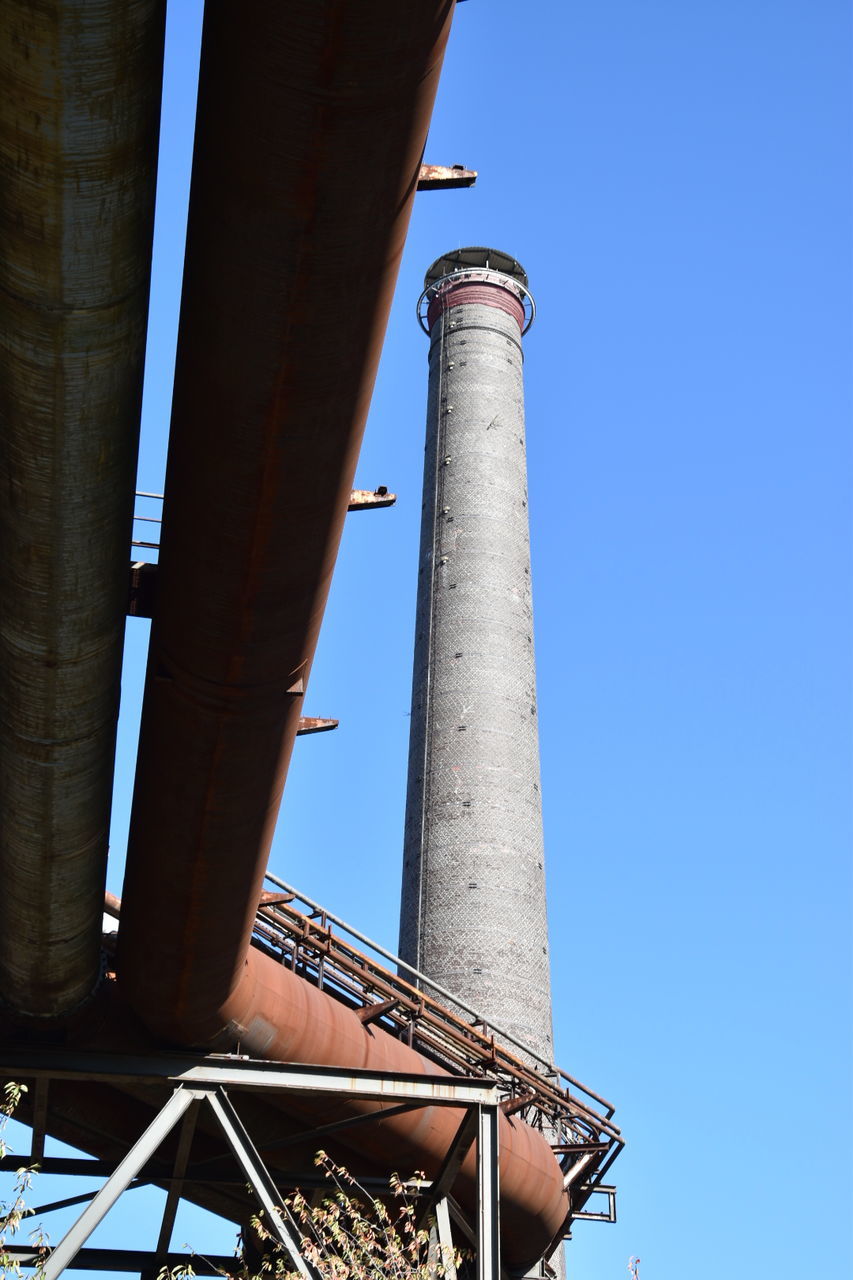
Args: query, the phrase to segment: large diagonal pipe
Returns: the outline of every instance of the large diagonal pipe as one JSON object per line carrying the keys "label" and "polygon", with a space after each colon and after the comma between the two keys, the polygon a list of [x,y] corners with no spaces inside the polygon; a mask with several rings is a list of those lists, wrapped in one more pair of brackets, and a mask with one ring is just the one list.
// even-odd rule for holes
{"label": "large diagonal pipe", "polygon": [[143,366],[152,237],[163,46],[164,0],[48,0],[44,4],[4,0],[0,25],[0,997],[19,1012],[43,1018],[67,1013],[87,997],[97,980]]}
{"label": "large diagonal pipe", "polygon": [[150,1027],[183,1041],[230,997],[241,976],[282,790],[344,521],[453,9],[453,0],[329,0],[315,4],[230,0],[208,6],[204,24],[187,244],[161,544],[157,611],[152,630],[127,861],[120,940],[120,972],[130,1000]]}

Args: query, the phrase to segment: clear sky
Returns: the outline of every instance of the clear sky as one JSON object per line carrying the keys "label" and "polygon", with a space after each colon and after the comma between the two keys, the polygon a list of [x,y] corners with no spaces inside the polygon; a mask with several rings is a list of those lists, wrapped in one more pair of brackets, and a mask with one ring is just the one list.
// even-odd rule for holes
{"label": "clear sky", "polygon": [[[612,1172],[619,1186],[618,1225],[580,1224],[568,1252],[570,1280],[623,1280],[630,1254],[640,1255],[642,1280],[842,1278],[850,1273],[851,1113],[851,435],[851,13],[841,0],[602,0],[580,3],[469,0],[458,8],[426,159],[479,169],[476,189],[418,196],[357,480],[364,488],[385,484],[399,495],[396,509],[350,516],[305,712],[341,718],[338,732],[298,743],[270,868],[390,947],[396,947],[428,347],[413,317],[425,267],[443,251],[471,243],[504,248],[526,265],[540,315],[526,342],[526,385],[541,741],[558,1062],[614,1102],[629,1145]],[[199,11],[195,0],[172,0],[140,489],[162,487],[194,101]],[[110,887],[120,891],[146,624],[130,620]]]}

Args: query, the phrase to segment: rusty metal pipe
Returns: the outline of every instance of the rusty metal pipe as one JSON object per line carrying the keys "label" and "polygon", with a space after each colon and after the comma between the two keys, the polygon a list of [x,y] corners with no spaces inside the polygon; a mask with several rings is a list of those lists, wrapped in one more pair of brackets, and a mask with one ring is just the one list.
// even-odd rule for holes
{"label": "rusty metal pipe", "polygon": [[[239,1046],[240,1052],[253,1057],[390,1073],[445,1074],[437,1065],[378,1027],[366,1027],[355,1012],[258,950],[249,949],[238,984],[222,1007],[195,1024],[161,1017],[160,1029],[169,1039],[218,1048]],[[561,1170],[545,1136],[517,1118],[499,1116],[501,1221],[504,1262],[515,1273],[524,1274],[542,1255],[565,1221],[570,1207]],[[435,1176],[464,1117],[456,1108],[428,1107],[388,1117],[351,1135],[343,1129],[336,1141],[388,1170],[405,1174],[416,1168]],[[302,1115],[313,1124],[331,1122],[342,1116],[379,1111],[384,1104],[342,1098],[336,1104],[287,1099],[278,1103],[289,1115]],[[453,1194],[471,1210],[476,1205],[476,1164],[473,1150],[462,1165]]]}
{"label": "rusty metal pipe", "polygon": [[97,978],[141,395],[152,236],[163,48],[164,0],[46,0],[6,0],[0,20],[0,693],[0,996],[19,1012],[41,1018],[67,1013],[90,995]]}
{"label": "rusty metal pipe", "polygon": [[[266,860],[352,485],[354,471],[418,174],[454,0],[369,0],[277,5],[255,1],[208,6],[205,19],[181,320],[163,518],[157,610],[152,632],[119,937],[118,974],[130,1004],[156,1036],[188,1046],[232,1045],[269,1058],[397,1070],[425,1069],[419,1056],[248,947]],[[505,1242],[511,1261],[531,1261],[554,1236],[568,1208],[558,1166],[544,1137],[506,1118],[502,1124]],[[460,1119],[426,1112],[384,1120],[374,1141],[386,1167],[437,1166]]]}
{"label": "rusty metal pipe", "polygon": [[241,973],[344,519],[408,222],[454,0],[420,0],[401,9],[397,0],[330,0],[321,4],[232,2],[208,6],[205,17],[181,318],[163,516],[157,611],[152,630],[128,853],[120,943],[120,973],[130,1000],[150,1025],[191,1021],[226,1001]]}

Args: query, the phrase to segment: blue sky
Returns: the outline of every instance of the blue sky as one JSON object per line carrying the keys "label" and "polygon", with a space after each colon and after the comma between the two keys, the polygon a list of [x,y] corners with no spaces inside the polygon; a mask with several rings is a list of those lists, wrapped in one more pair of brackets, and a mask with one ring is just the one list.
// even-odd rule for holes
{"label": "blue sky", "polygon": [[[386,484],[399,495],[396,509],[350,516],[305,711],[341,718],[338,732],[298,743],[270,867],[389,947],[396,947],[428,346],[413,317],[424,270],[439,253],[466,244],[492,244],[518,257],[528,271],[539,317],[526,342],[526,385],[541,740],[558,1061],[614,1102],[630,1145],[613,1170],[620,1189],[618,1225],[580,1224],[568,1254],[571,1280],[623,1278],[630,1254],[640,1255],[642,1280],[842,1278],[850,1271],[851,1101],[851,355],[850,8],[838,0],[599,0],[592,5],[473,0],[459,7],[425,159],[479,169],[475,190],[418,196],[357,480],[364,487]],[[199,7],[191,0],[171,4],[154,279],[139,488],[162,487],[195,87]],[[120,893],[146,624],[129,621],[110,887]]]}

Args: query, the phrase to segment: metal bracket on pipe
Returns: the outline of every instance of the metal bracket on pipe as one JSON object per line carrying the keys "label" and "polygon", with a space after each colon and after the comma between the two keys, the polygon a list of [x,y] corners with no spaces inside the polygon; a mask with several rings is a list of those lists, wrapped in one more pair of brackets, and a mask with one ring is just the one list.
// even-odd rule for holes
{"label": "metal bracket on pipe", "polygon": [[396,501],[396,494],[390,493],[386,486],[380,486],[374,491],[359,489],[355,489],[351,491],[348,507],[348,512],[370,509],[391,507]]}
{"label": "metal bracket on pipe", "polygon": [[157,572],[159,567],[156,563],[137,561],[130,564],[130,578],[127,611],[127,616],[153,618],[156,606]]}
{"label": "metal bracket on pipe", "polygon": [[297,736],[301,736],[325,732],[336,729],[340,722],[336,719],[328,719],[313,717],[301,717],[297,731]]}
{"label": "metal bracket on pipe", "polygon": [[573,1218],[612,1223],[617,1222],[616,1205],[616,1186],[598,1184],[590,1188],[582,1187],[581,1190],[585,1191],[589,1190],[590,1194],[601,1194],[606,1195],[608,1203],[607,1211],[599,1213],[584,1210],[577,1210],[572,1213]]}
{"label": "metal bracket on pipe", "polygon": [[397,1006],[399,1002],[397,998],[390,998],[371,1005],[364,1006],[356,1011],[356,1015],[363,1025],[368,1025],[378,1020]]}
{"label": "metal bracket on pipe", "polygon": [[[158,578],[158,562],[131,561],[127,610],[127,616],[153,619],[156,611]],[[347,509],[350,512],[390,507],[396,503],[396,494],[389,492],[387,486],[379,486],[376,490],[356,489],[351,491]],[[317,721],[314,728],[300,728],[300,732],[318,732],[337,726],[337,721]],[[159,550],[159,543],[134,541],[133,546],[155,550]],[[162,495],[140,494],[140,496],[156,498]],[[454,185],[453,181],[436,185]],[[470,185],[458,181],[455,185]],[[150,518],[137,516],[138,520]],[[456,170],[447,170],[449,174]]]}
{"label": "metal bracket on pipe", "polygon": [[507,1098],[502,1101],[501,1108],[505,1115],[510,1116],[522,1110],[536,1099],[536,1094],[532,1091],[528,1091],[514,1098]]}
{"label": "metal bracket on pipe", "polygon": [[460,165],[449,166],[421,165],[417,187],[417,191],[465,188],[472,187],[476,182],[478,175],[477,171],[469,170]]}

